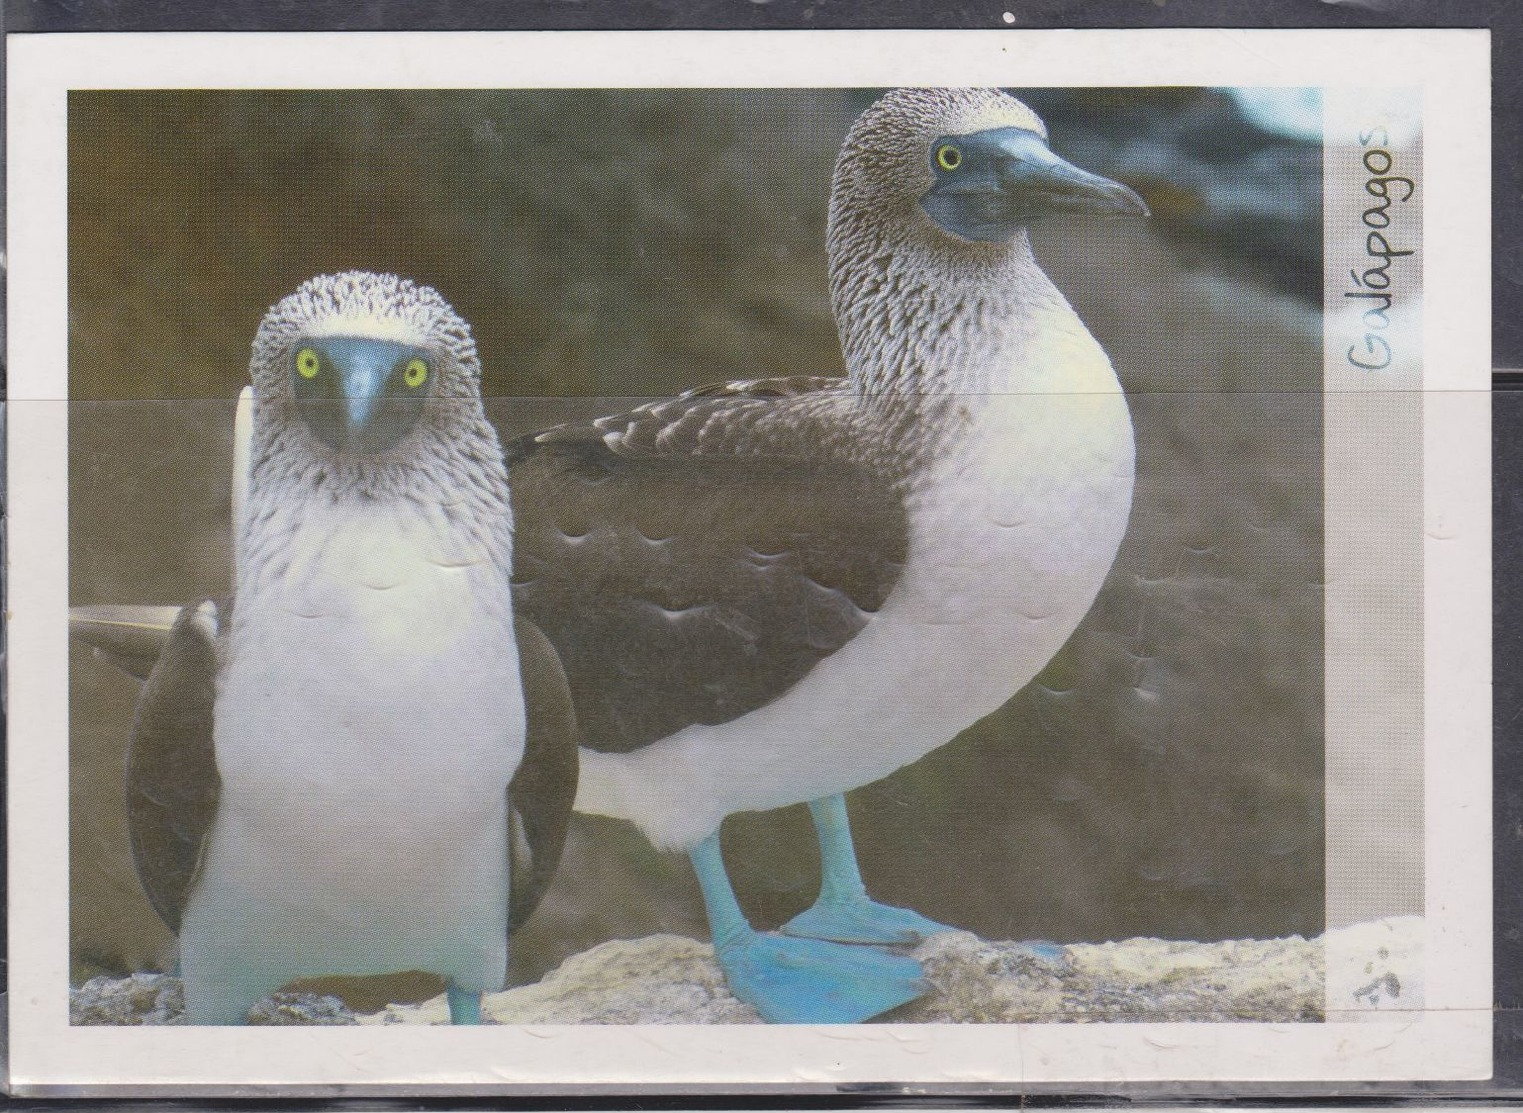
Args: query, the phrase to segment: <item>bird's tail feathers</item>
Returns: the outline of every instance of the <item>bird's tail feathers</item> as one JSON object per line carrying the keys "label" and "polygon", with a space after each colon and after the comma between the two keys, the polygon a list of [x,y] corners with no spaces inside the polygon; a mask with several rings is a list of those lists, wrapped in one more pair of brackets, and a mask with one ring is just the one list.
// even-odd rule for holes
{"label": "bird's tail feathers", "polygon": [[181,608],[175,606],[118,605],[74,606],[69,611],[70,635],[93,648],[96,656],[140,680],[145,680],[161,653]]}

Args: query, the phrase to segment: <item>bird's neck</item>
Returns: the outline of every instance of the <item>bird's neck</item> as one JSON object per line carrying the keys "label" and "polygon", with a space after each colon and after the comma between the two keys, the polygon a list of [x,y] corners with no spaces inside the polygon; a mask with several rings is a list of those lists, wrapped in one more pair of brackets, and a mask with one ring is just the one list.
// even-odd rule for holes
{"label": "bird's neck", "polygon": [[833,302],[849,379],[861,395],[912,405],[940,399],[1063,389],[1062,383],[1049,382],[1031,356],[1035,337],[1045,329],[1083,329],[1070,307],[1036,262],[1025,231],[1003,244],[953,242],[943,235],[937,240],[899,222],[876,225],[859,212],[833,213],[829,243]]}
{"label": "bird's neck", "polygon": [[296,444],[268,425],[260,430],[256,420],[249,502],[236,536],[239,593],[266,577],[281,574],[282,557],[296,531],[323,543],[313,531],[315,524],[366,520],[381,514],[399,523],[411,522],[432,537],[438,555],[447,562],[462,553],[505,575],[510,575],[513,526],[506,469],[495,434],[487,423],[434,441],[418,460],[318,458],[311,453],[309,444]]}

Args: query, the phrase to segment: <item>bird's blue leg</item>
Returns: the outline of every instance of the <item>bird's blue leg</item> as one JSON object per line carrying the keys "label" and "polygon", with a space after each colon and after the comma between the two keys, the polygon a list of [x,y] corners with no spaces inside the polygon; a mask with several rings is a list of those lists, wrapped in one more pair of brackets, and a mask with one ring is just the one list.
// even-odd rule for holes
{"label": "bird's blue leg", "polygon": [[460,990],[452,984],[447,987],[447,997],[452,1025],[481,1025],[481,996],[479,992]]}
{"label": "bird's blue leg", "polygon": [[774,1023],[856,1023],[872,1018],[915,998],[927,991],[919,964],[912,959],[875,948],[849,947],[811,939],[797,939],[758,933],[747,922],[735,896],[722,861],[719,838],[716,832],[689,852],[701,886],[717,958],[736,997],[753,1005],[765,1020]]}
{"label": "bird's blue leg", "polygon": [[780,928],[789,935],[847,943],[916,944],[935,934],[955,930],[910,910],[879,904],[868,897],[859,870],[844,798],[840,794],[812,801],[809,806],[821,847],[822,873],[821,890],[815,904]]}

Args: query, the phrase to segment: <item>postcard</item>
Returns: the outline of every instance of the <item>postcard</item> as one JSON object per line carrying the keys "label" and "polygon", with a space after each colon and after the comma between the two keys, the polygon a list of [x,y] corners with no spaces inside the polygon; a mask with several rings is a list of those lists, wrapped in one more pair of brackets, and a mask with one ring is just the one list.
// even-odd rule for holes
{"label": "postcard", "polygon": [[9,40],[10,930],[12,1087],[28,1095],[522,1093],[905,1085],[947,1092],[1068,1084],[1461,1080],[1491,1075],[1488,38],[1479,31],[1021,31],[934,32],[27,35]]}

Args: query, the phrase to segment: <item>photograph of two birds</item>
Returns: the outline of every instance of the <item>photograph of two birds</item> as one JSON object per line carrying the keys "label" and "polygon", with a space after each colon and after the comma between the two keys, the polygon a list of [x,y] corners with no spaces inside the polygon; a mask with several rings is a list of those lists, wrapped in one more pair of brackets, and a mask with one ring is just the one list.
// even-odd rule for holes
{"label": "photograph of two birds", "polygon": [[915,946],[952,928],[1045,951],[1085,940],[1314,937],[1323,930],[1320,144],[1229,89],[644,91],[74,92],[69,101],[72,982],[164,975],[183,993],[154,1020],[232,1024],[281,987],[334,995],[340,1014],[447,995],[451,1020],[480,1021],[482,995],[530,983],[597,945],[666,935],[713,943],[725,991],[772,1023],[901,1019],[930,993]]}

